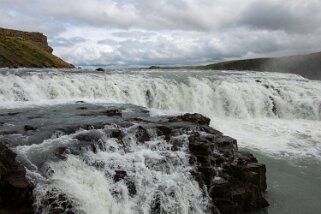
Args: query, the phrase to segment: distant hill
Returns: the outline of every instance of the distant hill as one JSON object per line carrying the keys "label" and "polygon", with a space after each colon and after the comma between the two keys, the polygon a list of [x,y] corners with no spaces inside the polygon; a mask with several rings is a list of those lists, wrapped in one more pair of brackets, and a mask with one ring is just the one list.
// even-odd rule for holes
{"label": "distant hill", "polygon": [[[177,68],[192,69],[215,70],[247,70],[260,71],[281,72],[298,74],[302,76],[310,79],[321,80],[321,52],[317,52],[319,53],[315,53],[304,55],[291,56],[275,58],[260,58],[240,60],[229,61],[213,64],[202,66],[198,66],[176,67]],[[161,68],[156,66],[152,66],[151,69]]]}
{"label": "distant hill", "polygon": [[73,68],[74,66],[53,55],[52,53],[53,49],[48,45],[46,36],[40,33],[18,31],[9,29],[0,28],[0,67],[8,67],[12,68],[21,67],[37,67],[41,68],[45,67],[62,68]]}
{"label": "distant hill", "polygon": [[321,80],[321,52],[317,52],[319,53],[315,53],[304,55],[292,56],[276,58],[263,58],[240,60],[230,61],[214,64],[204,66],[200,66],[204,69],[223,70],[250,70],[261,71],[282,72],[298,74],[310,79],[316,79]]}

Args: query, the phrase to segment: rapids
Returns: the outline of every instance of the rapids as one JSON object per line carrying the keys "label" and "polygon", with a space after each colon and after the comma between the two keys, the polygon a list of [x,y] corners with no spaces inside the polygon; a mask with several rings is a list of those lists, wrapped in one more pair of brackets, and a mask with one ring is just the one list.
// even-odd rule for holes
{"label": "rapids", "polygon": [[64,71],[54,70],[36,71],[24,69],[8,72],[2,69],[0,73],[0,98],[2,107],[15,106],[28,103],[37,104],[41,103],[45,104],[59,102],[66,102],[76,100],[83,100],[95,102],[120,103],[129,103],[157,109],[184,112],[198,112],[211,117],[252,118],[273,118],[321,120],[321,87],[319,81],[309,81],[299,76],[287,74],[266,73],[216,72],[195,71],[193,72],[169,71],[158,72],[145,70],[133,71],[94,72],[78,71]]}
{"label": "rapids", "polygon": [[[269,213],[316,213],[320,208],[317,199],[321,194],[319,183],[321,179],[321,173],[319,169],[321,165],[321,82],[309,80],[297,75],[289,74],[257,72],[196,71],[140,70],[118,70],[103,72],[96,72],[88,70],[18,69],[12,70],[0,69],[0,109],[22,108],[35,106],[52,105],[59,103],[72,103],[80,100],[93,103],[129,103],[147,107],[155,114],[174,114],[184,112],[198,112],[211,118],[211,125],[226,134],[237,139],[240,149],[253,151],[268,163],[268,195],[272,202]],[[111,193],[103,189],[113,184],[96,171],[92,171],[75,157],[70,157],[66,163],[50,163],[57,173],[51,186],[56,187],[63,186],[70,195],[78,195],[80,201],[84,201],[82,209],[86,214],[90,210],[100,213],[104,208],[112,206],[110,213],[145,213],[143,200],[148,200],[148,186],[141,194],[141,198],[135,198],[135,202],[128,198],[123,198],[123,204],[115,203]],[[175,157],[182,161],[178,166],[169,166],[173,171],[170,177],[164,177],[163,181],[165,186],[170,182],[180,182],[178,191],[184,192],[185,198],[177,198],[175,203],[184,204],[184,200],[191,201],[194,197],[195,213],[207,212],[202,207],[202,203],[206,204],[206,198],[202,198],[194,183],[185,176],[184,171],[190,166],[184,162],[184,150]],[[122,160],[126,163],[135,159],[142,176],[147,179],[152,172],[144,171],[145,167],[139,160],[143,152],[159,158],[166,154],[166,145],[154,151],[148,147],[140,148],[134,148],[130,156],[124,154],[119,150],[113,151],[116,159]],[[19,151],[23,155],[34,155],[41,151],[46,144],[31,146],[22,146]],[[101,152],[96,156],[88,155],[83,158],[87,161],[98,159],[108,162],[105,152]],[[102,198],[103,203],[93,207],[89,200],[94,197]],[[73,136],[62,136],[58,138],[60,143],[67,143]],[[120,183],[112,187],[119,191],[124,191]],[[133,209],[135,203],[141,203],[141,210]],[[303,187],[298,194],[296,186],[299,182]],[[38,189],[39,198],[45,189]],[[193,189],[193,195],[188,194],[187,189]],[[189,213],[181,206],[182,211],[177,213]],[[282,172],[287,180],[280,178]],[[296,195],[302,194],[305,200]],[[174,206],[169,206],[169,211]],[[277,201],[282,198],[283,202]]]}

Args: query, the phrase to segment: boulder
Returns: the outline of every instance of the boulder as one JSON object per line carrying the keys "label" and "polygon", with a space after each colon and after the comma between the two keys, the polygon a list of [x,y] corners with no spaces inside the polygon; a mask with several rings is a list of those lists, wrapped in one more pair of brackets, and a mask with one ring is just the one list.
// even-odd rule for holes
{"label": "boulder", "polygon": [[96,71],[100,71],[101,72],[106,71],[102,68],[97,68]]}

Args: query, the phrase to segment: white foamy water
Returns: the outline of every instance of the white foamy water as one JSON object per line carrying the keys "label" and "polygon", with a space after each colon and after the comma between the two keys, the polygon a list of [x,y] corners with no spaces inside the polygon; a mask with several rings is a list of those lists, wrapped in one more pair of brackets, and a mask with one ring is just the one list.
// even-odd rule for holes
{"label": "white foamy water", "polygon": [[144,72],[144,71],[116,73],[72,72],[49,71],[45,72],[30,72],[22,70],[14,73],[0,72],[0,98],[2,107],[7,107],[31,104],[44,104],[85,100],[95,102],[105,102],[130,103],[163,110],[171,110],[189,112],[198,112],[211,117],[254,118],[275,118],[321,120],[321,87],[319,81],[309,81],[294,75],[258,73],[235,73],[229,74],[222,72],[162,72]]}
{"label": "white foamy water", "polygon": [[[237,139],[240,148],[254,150],[272,158],[283,159],[312,159],[321,162],[321,82],[308,80],[296,75],[288,74],[247,72],[166,71],[130,70],[100,73],[85,71],[42,70],[36,71],[26,69],[10,71],[4,69],[0,71],[0,108],[16,108],[37,105],[49,105],[59,103],[68,103],[81,100],[98,103],[129,103],[144,106],[152,109],[153,114],[188,112],[198,112],[211,118],[211,125],[224,133]],[[112,140],[105,139],[106,145],[111,147],[94,155],[89,150],[81,156],[70,155],[66,161],[42,163],[49,153],[60,145],[72,143],[72,136],[61,136],[56,139],[51,139],[41,145],[24,146],[17,149],[33,172],[29,172],[32,177],[39,176],[36,172],[49,168],[56,172],[44,179],[43,184],[36,187],[39,201],[48,189],[57,188],[69,196],[76,205],[79,213],[149,213],[151,205],[156,196],[167,205],[162,208],[169,213],[207,213],[207,200],[187,172],[192,168],[187,161],[187,153],[183,150],[175,152],[169,151],[170,145],[155,138],[144,146],[131,145],[131,152],[126,153]],[[136,185],[137,194],[131,198],[128,188],[124,182],[113,182],[112,178],[118,169],[130,172],[128,176]],[[98,171],[95,163],[104,163]],[[151,163],[161,168],[150,168]],[[134,141],[128,140],[129,146]]]}
{"label": "white foamy water", "polygon": [[146,70],[134,71],[129,70],[100,73],[100,72],[48,70],[33,71],[22,69],[14,72],[3,70],[0,74],[0,107],[4,108],[72,102],[79,100],[84,100],[89,102],[112,103],[130,103],[164,111],[179,112],[197,112],[212,118],[212,125],[227,134],[238,139],[241,147],[247,147],[262,150],[267,153],[287,156],[296,155],[312,157],[321,159],[321,128],[321,81],[311,81],[296,75],[288,74],[247,72],[163,71],[150,71]]}
{"label": "white foamy water", "polygon": [[[109,214],[152,213],[152,207],[159,207],[162,213],[209,213],[209,200],[202,192],[197,183],[189,172],[195,167],[189,164],[188,143],[187,136],[179,136],[186,144],[178,151],[171,151],[172,144],[167,143],[163,138],[155,137],[143,144],[137,144],[134,135],[130,133],[130,130],[122,129],[127,135],[124,141],[125,147],[113,138],[109,138],[105,135],[103,130],[83,130],[71,135],[64,135],[57,138],[47,140],[43,144],[27,146],[21,146],[16,148],[21,160],[32,165],[33,170],[29,172],[29,177],[38,179],[35,193],[38,209],[41,209],[41,213],[51,213],[52,211],[43,200],[52,189],[57,189],[56,198],[59,198],[58,194],[62,192],[71,200],[76,213],[86,213],[90,214],[103,213]],[[94,153],[89,150],[80,155],[68,155],[66,161],[50,161],[56,149],[61,146],[72,145],[75,141],[74,135],[90,133],[100,135],[100,142],[105,148],[97,148],[98,152]],[[126,172],[125,179],[115,180],[118,172]],[[39,173],[44,174],[43,178]],[[134,188],[135,193],[131,194]]]}

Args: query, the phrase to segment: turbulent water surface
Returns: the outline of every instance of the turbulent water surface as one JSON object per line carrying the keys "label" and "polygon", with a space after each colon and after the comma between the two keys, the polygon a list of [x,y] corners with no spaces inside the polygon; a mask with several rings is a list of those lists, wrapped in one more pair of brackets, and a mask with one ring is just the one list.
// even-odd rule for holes
{"label": "turbulent water surface", "polygon": [[[319,213],[321,206],[318,199],[321,195],[321,82],[308,80],[296,75],[289,74],[245,72],[203,71],[171,71],[127,70],[104,72],[96,72],[85,70],[31,70],[25,69],[15,70],[1,69],[0,74],[0,107],[2,111],[6,109],[31,107],[41,105],[51,105],[59,103],[71,103],[81,100],[94,103],[127,103],[140,105],[150,108],[154,114],[189,112],[198,112],[211,118],[211,125],[224,133],[237,139],[240,149],[252,151],[259,157],[259,161],[267,163],[268,188],[267,197],[272,205],[263,212],[274,213]],[[124,187],[120,184],[110,187],[113,183],[105,179],[104,175],[92,169],[75,157],[70,157],[65,163],[50,163],[55,172],[53,185],[66,189],[69,195],[74,195],[80,203],[81,210],[88,213],[102,213],[102,210],[107,210],[111,213],[143,213],[148,211],[144,203],[148,198],[148,186],[140,186],[147,189],[134,199],[124,198],[120,205],[108,189],[113,188],[119,192]],[[152,178],[151,174],[156,172],[148,171],[140,160],[148,154],[156,159],[166,155],[172,155],[177,164],[170,166],[172,172],[160,179],[165,187],[175,183],[179,186],[182,197],[172,201],[167,201],[169,212],[175,212],[173,203],[183,204],[187,201],[193,201],[194,213],[206,212],[206,198],[202,198],[198,188],[184,173],[188,168],[184,151],[176,154],[168,154],[165,143],[161,148],[152,151],[153,144],[143,149],[132,147],[133,152],[127,155],[117,148],[113,152],[112,158],[124,163],[127,168],[133,167],[141,172],[141,178]],[[30,159],[44,151],[56,138],[43,144],[34,146],[22,146],[19,152]],[[97,159],[108,163],[111,156],[100,152],[98,155],[83,157],[89,162]],[[60,143],[67,143],[72,140],[72,136],[58,137]],[[39,199],[46,186],[39,189]],[[189,213],[181,206],[180,213]],[[100,198],[99,202],[94,202],[92,198]],[[128,163],[136,163],[135,167]],[[107,143],[113,146],[113,141]]]}

